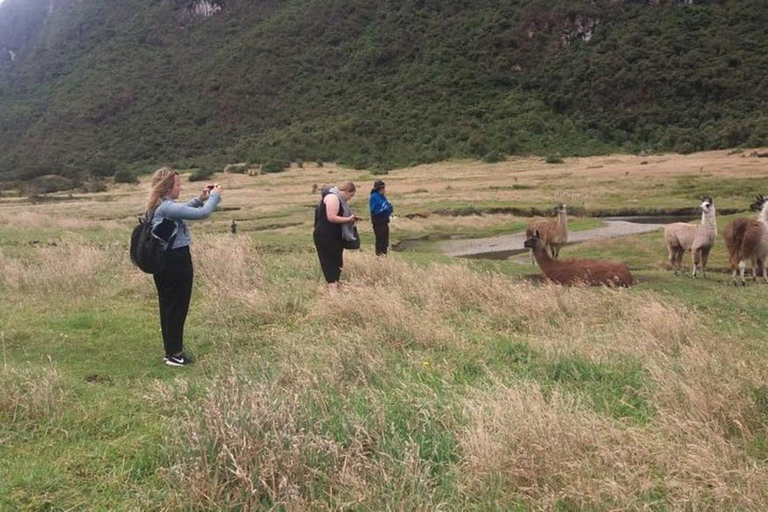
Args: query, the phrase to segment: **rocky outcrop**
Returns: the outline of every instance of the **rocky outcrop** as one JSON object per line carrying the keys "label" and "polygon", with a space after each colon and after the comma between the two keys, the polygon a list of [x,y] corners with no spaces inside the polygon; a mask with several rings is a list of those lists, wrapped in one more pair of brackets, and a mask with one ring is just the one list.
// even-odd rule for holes
{"label": "rocky outcrop", "polygon": [[577,15],[574,21],[562,30],[561,41],[564,46],[570,45],[574,40],[579,39],[588,42],[592,38],[593,34],[599,23],[598,19],[593,17]]}
{"label": "rocky outcrop", "polygon": [[183,26],[196,19],[210,17],[221,11],[225,5],[225,0],[174,0],[175,12],[178,22]]}

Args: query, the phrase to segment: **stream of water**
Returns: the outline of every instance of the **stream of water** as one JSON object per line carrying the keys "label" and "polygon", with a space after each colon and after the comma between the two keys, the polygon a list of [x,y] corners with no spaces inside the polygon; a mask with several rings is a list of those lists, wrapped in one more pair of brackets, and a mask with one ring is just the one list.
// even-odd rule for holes
{"label": "stream of water", "polygon": [[[598,239],[640,234],[651,232],[662,228],[667,224],[678,222],[689,222],[700,217],[687,217],[653,216],[637,217],[609,217],[603,218],[604,226],[588,230],[569,232],[569,244]],[[514,255],[529,251],[522,246],[525,240],[525,232],[475,239],[448,240],[441,243],[444,253],[451,256],[490,259],[506,259]]]}

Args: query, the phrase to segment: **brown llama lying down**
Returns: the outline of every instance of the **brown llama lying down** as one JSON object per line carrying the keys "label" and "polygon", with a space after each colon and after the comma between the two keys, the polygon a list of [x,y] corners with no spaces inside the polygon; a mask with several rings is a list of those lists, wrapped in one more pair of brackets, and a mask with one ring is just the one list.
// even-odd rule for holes
{"label": "brown llama lying down", "polygon": [[613,286],[629,286],[633,284],[633,279],[627,265],[623,263],[601,260],[554,260],[548,253],[537,231],[532,236],[528,237],[523,246],[532,249],[534,256],[546,278],[558,284],[570,286],[581,284],[596,286],[602,285]]}
{"label": "brown llama lying down", "polygon": [[727,225],[723,234],[729,255],[729,261],[733,274],[734,284],[745,284],[745,272],[747,261],[752,265],[752,276],[756,281],[756,267],[761,267],[764,279],[768,283],[767,269],[768,265],[768,201],[762,195],[757,197],[757,201],[749,206],[751,210],[760,212],[758,219],[750,219],[742,218],[733,220]]}

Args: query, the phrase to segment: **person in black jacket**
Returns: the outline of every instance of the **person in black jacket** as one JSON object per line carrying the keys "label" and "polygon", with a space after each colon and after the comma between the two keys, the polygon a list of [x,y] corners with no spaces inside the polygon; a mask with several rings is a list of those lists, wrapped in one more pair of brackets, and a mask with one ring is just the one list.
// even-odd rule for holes
{"label": "person in black jacket", "polygon": [[375,252],[377,256],[384,256],[387,254],[389,242],[389,225],[390,217],[393,211],[393,206],[389,200],[385,197],[386,187],[385,182],[380,179],[375,182],[369,198],[369,206],[375,239]]}
{"label": "person in black jacket", "polygon": [[313,238],[323,274],[330,290],[337,290],[343,262],[344,239],[342,233],[344,225],[353,226],[358,218],[352,214],[345,205],[355,195],[356,187],[351,181],[327,190],[323,190],[322,199],[315,211]]}

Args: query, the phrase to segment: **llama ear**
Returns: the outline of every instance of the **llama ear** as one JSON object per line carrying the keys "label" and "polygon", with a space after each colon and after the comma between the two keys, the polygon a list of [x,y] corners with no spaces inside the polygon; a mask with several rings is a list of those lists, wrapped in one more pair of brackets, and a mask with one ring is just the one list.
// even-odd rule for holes
{"label": "llama ear", "polygon": [[540,238],[540,235],[538,230],[535,230],[534,235],[535,238]]}

